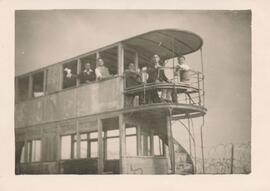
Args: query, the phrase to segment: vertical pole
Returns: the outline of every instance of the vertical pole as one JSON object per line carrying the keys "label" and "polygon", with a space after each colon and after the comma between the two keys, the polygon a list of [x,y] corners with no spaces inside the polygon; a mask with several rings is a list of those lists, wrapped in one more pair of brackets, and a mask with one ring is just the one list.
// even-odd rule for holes
{"label": "vertical pole", "polygon": [[77,159],[81,158],[80,157],[80,141],[79,126],[79,121],[80,120],[76,119],[76,137],[77,135],[76,142],[77,142],[76,147],[76,151]]}
{"label": "vertical pole", "polygon": [[203,57],[202,48],[200,49],[201,61],[201,65],[202,79],[202,89],[203,93],[202,95],[203,97],[202,96],[203,100],[203,105],[205,105],[205,96],[204,81],[204,70]]}
{"label": "vertical pole", "polygon": [[138,54],[139,53],[135,52],[135,58],[134,59],[136,70],[138,70],[139,66],[138,67],[139,63],[139,59]]}
{"label": "vertical pole", "polygon": [[142,155],[141,148],[141,126],[140,123],[137,127],[137,155],[140,156]]}
{"label": "vertical pole", "polygon": [[153,156],[154,156],[154,145],[153,136],[154,132],[153,134],[153,129],[151,129],[150,132],[150,155]]}
{"label": "vertical pole", "polygon": [[201,93],[200,86],[200,77],[199,73],[197,73],[197,77],[198,89],[198,97],[199,101],[198,105],[201,106],[201,98],[200,91]]}
{"label": "vertical pole", "polygon": [[126,141],[125,136],[126,138],[125,133],[125,123],[123,118],[124,118],[123,114],[120,114],[119,117],[119,121],[120,137],[120,172],[121,174],[125,174],[126,172],[126,166],[125,162],[126,152]]}
{"label": "vertical pole", "polygon": [[[119,42],[118,49],[118,74],[119,76],[123,76],[124,74],[124,49],[122,44],[120,43]],[[125,80],[122,78],[121,78],[119,83],[120,87],[119,86],[120,91],[119,98],[120,108],[124,108],[124,88]]]}
{"label": "vertical pole", "polygon": [[79,57],[77,60],[77,72],[76,76],[77,74],[76,82],[76,86],[79,86],[80,82],[79,78],[78,77],[81,71],[81,61]]}
{"label": "vertical pole", "polygon": [[31,73],[29,76],[29,84],[28,95],[28,99],[31,98],[32,98],[33,82],[33,78]]}
{"label": "vertical pole", "polygon": [[46,95],[47,94],[46,90],[47,84],[47,73],[48,69],[45,69],[43,75],[43,94]]}
{"label": "vertical pole", "polygon": [[233,174],[234,173],[233,170],[234,163],[233,165],[234,155],[234,146],[232,143],[231,148],[231,163],[230,168],[231,166],[230,171],[230,173]]}
{"label": "vertical pole", "polygon": [[203,117],[203,121],[200,129],[201,143],[201,147],[202,161],[202,165],[203,175],[205,173],[205,169],[204,158],[204,152],[203,137],[203,133],[204,119],[204,115]]}
{"label": "vertical pole", "polygon": [[102,125],[102,120],[100,119],[98,119],[98,174],[102,174],[103,173],[104,165],[103,149],[103,141],[102,130],[103,132],[102,128],[103,130]]}
{"label": "vertical pole", "polygon": [[169,115],[167,117],[167,128],[168,144],[169,154],[171,161],[172,174],[175,174],[175,164],[174,147],[173,138],[172,131],[171,120],[172,110],[170,107],[169,111]]}

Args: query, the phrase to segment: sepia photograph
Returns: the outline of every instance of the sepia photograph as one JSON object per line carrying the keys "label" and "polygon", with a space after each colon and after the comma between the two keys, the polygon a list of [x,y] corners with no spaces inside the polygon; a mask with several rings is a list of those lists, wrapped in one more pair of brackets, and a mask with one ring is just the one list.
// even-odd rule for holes
{"label": "sepia photograph", "polygon": [[68,9],[34,10],[14,10],[15,30],[14,122],[15,159],[14,174],[19,175],[63,174],[100,175],[129,174],[168,175],[251,174],[251,33],[252,11],[248,9],[244,10],[164,10],[155,9],[149,10]]}

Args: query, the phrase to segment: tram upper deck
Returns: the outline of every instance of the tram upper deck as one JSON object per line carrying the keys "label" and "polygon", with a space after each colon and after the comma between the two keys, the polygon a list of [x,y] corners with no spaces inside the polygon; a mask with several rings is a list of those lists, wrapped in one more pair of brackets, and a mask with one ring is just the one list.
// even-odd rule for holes
{"label": "tram upper deck", "polygon": [[[23,127],[52,122],[93,115],[109,115],[113,113],[128,113],[132,112],[143,116],[149,113],[158,116],[171,109],[173,116],[181,118],[188,114],[191,117],[201,116],[205,114],[206,110],[204,107],[204,81],[203,71],[191,71],[189,82],[184,82],[172,80],[167,83],[162,82],[146,83],[132,87],[126,87],[125,71],[128,67],[129,63],[134,63],[137,69],[141,70],[149,65],[151,57],[155,54],[159,55],[161,59],[173,63],[172,67],[167,67],[167,70],[174,70],[174,62],[174,58],[192,53],[201,49],[203,42],[199,36],[191,32],[172,29],[154,30],[113,44],[75,57],[59,63],[16,77],[15,82],[16,87],[15,106],[15,120],[16,127]],[[90,81],[84,84],[79,77],[80,73],[85,69],[85,64],[91,62],[91,68],[94,72],[96,68],[96,60],[101,57],[104,61],[104,65],[108,68],[109,74],[105,79]],[[156,102],[157,103],[146,102],[139,104],[137,100],[139,95],[145,94],[154,89],[160,94],[164,89],[176,92],[177,98],[177,102],[172,103]],[[135,96],[132,104],[126,104],[126,100],[131,96]],[[66,68],[70,71],[71,76],[67,79]],[[166,70],[166,67],[160,68]],[[171,78],[175,78],[174,74]]]}

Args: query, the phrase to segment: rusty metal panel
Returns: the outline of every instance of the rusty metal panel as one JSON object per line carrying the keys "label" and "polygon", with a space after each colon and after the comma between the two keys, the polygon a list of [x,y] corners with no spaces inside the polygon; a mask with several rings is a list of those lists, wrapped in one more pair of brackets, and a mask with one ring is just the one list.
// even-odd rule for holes
{"label": "rusty metal panel", "polygon": [[44,122],[48,122],[57,120],[59,119],[58,115],[59,117],[59,109],[57,100],[58,96],[58,94],[52,94],[54,95],[47,96],[44,101],[44,115],[43,113],[44,119],[43,117]]}
{"label": "rusty metal panel", "polygon": [[50,93],[56,92],[60,90],[61,88],[61,65],[53,65],[55,66],[50,66],[47,70],[47,92]]}
{"label": "rusty metal panel", "polygon": [[57,99],[57,104],[58,109],[57,113],[58,113],[59,120],[72,118],[76,117],[76,100],[76,90],[71,90],[69,91],[65,91],[58,94]]}
{"label": "rusty metal panel", "polygon": [[16,104],[15,107],[15,128],[25,127],[26,126],[26,122],[25,117],[24,115],[26,111],[25,108],[25,104],[23,103],[19,103],[21,104]]}
{"label": "rusty metal panel", "polygon": [[126,171],[123,173],[128,174],[167,174],[168,172],[168,159],[165,157],[154,157],[132,156],[129,156],[125,157],[126,161],[126,165],[124,169]]}
{"label": "rusty metal panel", "polygon": [[80,120],[79,123],[79,132],[84,132],[97,131],[97,120],[89,119],[83,119],[85,120]]}
{"label": "rusty metal panel", "polygon": [[76,121],[74,120],[69,120],[67,121],[61,122],[59,125],[58,132],[60,135],[69,134],[73,134],[77,132],[76,123]]}
{"label": "rusty metal panel", "polygon": [[40,126],[34,126],[32,127],[26,128],[26,139],[32,140],[33,139],[41,139],[42,135],[41,131],[42,133],[42,131]]}
{"label": "rusty metal panel", "polygon": [[28,102],[27,107],[26,116],[28,123],[27,125],[33,125],[41,123],[43,119],[43,111],[44,101],[44,97],[41,97]]}
{"label": "rusty metal panel", "polygon": [[83,86],[77,89],[77,105],[78,113],[77,111],[78,116],[90,115],[91,114],[100,113],[113,110],[120,109],[120,103],[119,98],[121,94],[121,92],[119,88],[119,79],[116,78],[114,79],[102,81],[98,83],[88,84],[90,85]]}

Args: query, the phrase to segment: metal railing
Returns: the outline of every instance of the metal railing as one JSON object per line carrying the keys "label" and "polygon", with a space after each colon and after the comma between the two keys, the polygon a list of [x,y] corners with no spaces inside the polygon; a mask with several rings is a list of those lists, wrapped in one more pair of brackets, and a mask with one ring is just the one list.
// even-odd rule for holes
{"label": "metal railing", "polygon": [[[180,104],[188,104],[200,106],[204,106],[204,77],[203,73],[197,71],[191,70],[188,71],[188,76],[186,73],[186,77],[184,80],[181,76],[181,71],[177,71],[175,72],[173,67],[160,67],[158,71],[157,79],[159,79],[159,75],[161,70],[172,70],[173,75],[169,77],[167,76],[169,82],[161,81],[157,81],[152,83],[148,83],[145,79],[142,83],[130,87],[126,87],[126,78],[124,74],[124,82],[125,86],[124,90],[125,98],[125,107],[134,107],[147,104],[163,103]],[[165,93],[164,92],[172,98],[171,100],[163,100],[161,95]],[[153,95],[158,93],[159,101],[154,100]]]}

